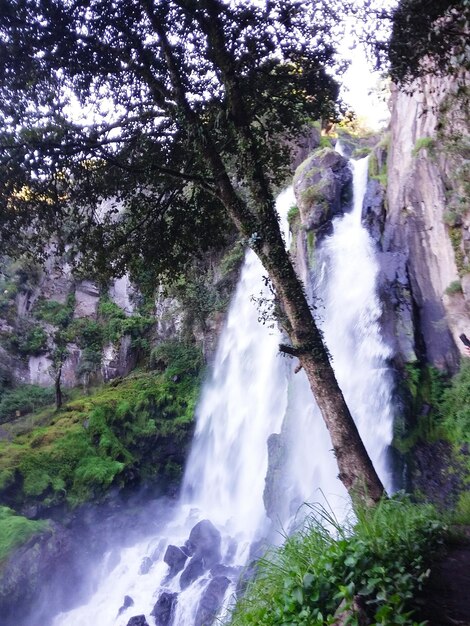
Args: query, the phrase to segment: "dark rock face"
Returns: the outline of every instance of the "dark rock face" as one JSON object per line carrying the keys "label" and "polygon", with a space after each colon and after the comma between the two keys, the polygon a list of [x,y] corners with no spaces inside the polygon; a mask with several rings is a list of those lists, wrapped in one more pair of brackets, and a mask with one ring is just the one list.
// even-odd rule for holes
{"label": "dark rock face", "polygon": [[131,596],[125,595],[124,598],[123,604],[120,608],[118,612],[118,616],[119,616],[130,607],[134,605],[134,601]]}
{"label": "dark rock face", "polygon": [[206,566],[209,568],[221,561],[221,534],[209,520],[202,520],[193,527],[186,545],[192,554],[202,557]]}
{"label": "dark rock face", "polygon": [[186,589],[188,587],[199,577],[206,571],[207,567],[202,556],[194,555],[191,559],[186,567],[182,573],[180,579],[180,586],[182,590]]}
{"label": "dark rock face", "polygon": [[176,593],[163,592],[158,599],[151,613],[154,617],[156,626],[170,626],[173,620],[175,607],[176,607],[178,594]]}
{"label": "dark rock face", "polygon": [[[26,544],[12,554],[7,562],[3,565],[0,581],[0,604],[2,611],[0,620],[3,626],[22,623],[23,611],[28,611],[40,591],[46,596],[55,599],[58,605],[65,601],[66,597],[72,594],[74,589],[79,586],[80,577],[79,566],[75,567],[72,561],[73,541],[70,532],[50,521],[48,530],[38,535],[33,536]],[[57,579],[66,584],[58,588]]]}
{"label": "dark rock face", "polygon": [[128,622],[127,626],[149,626],[146,620],[145,615],[140,615],[136,616],[132,616]]}
{"label": "dark rock face", "polygon": [[170,568],[168,578],[172,578],[179,572],[183,569],[184,566],[187,559],[187,555],[178,547],[173,545],[169,545],[165,553],[164,562],[168,564]]}
{"label": "dark rock face", "polygon": [[384,202],[385,192],[383,187],[379,181],[374,179],[370,179],[367,184],[367,188],[363,203],[362,214],[362,222],[369,232],[374,241],[380,244],[384,228],[385,220],[385,207]]}
{"label": "dark rock face", "polygon": [[228,578],[224,576],[220,576],[212,579],[203,594],[196,613],[195,626],[210,626],[213,622],[222,604],[225,593],[230,582]]}

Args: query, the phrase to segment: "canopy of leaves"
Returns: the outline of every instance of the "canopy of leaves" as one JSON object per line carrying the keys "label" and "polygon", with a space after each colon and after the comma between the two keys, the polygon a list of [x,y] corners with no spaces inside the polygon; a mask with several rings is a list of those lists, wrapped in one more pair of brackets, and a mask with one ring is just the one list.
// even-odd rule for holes
{"label": "canopy of leaves", "polygon": [[406,83],[418,76],[430,73],[455,73],[470,67],[470,49],[468,45],[470,30],[470,0],[434,0],[430,2],[423,0],[402,0],[392,14],[392,32],[388,48],[392,79],[398,83]]}
{"label": "canopy of leaves", "polygon": [[[60,250],[115,275],[151,258],[158,272],[176,273],[194,255],[222,242],[228,227],[215,182],[228,171],[247,210],[255,213],[257,200],[244,184],[253,164],[242,158],[244,140],[233,121],[242,116],[253,141],[258,161],[272,190],[289,162],[287,135],[299,131],[309,117],[332,116],[338,87],[327,70],[335,64],[333,45],[342,3],[274,0],[266,2],[207,0],[139,0],[135,2],[95,0],[4,0],[0,7],[0,241],[4,249],[21,247],[36,253],[43,248],[46,236]],[[209,137],[221,160],[220,171],[209,168],[201,150]]]}

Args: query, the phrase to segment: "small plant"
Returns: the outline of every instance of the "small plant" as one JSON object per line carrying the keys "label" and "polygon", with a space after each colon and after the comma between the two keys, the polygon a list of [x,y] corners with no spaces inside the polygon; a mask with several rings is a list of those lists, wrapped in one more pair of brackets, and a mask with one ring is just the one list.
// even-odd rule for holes
{"label": "small plant", "polygon": [[18,416],[33,412],[39,408],[52,403],[54,400],[54,394],[53,390],[49,388],[45,388],[35,385],[22,385],[15,388],[4,391],[0,400],[0,423],[6,422]]}
{"label": "small plant", "polygon": [[300,211],[297,205],[293,205],[289,210],[287,214],[287,219],[289,224],[291,224],[295,221],[299,219],[300,219]]}
{"label": "small plant", "polygon": [[430,156],[434,156],[435,149],[436,143],[435,139],[431,137],[422,137],[417,140],[414,147],[412,151],[412,156],[415,157],[419,154],[421,150],[426,150]]}
{"label": "small plant", "polygon": [[241,242],[237,241],[225,254],[222,259],[220,263],[220,271],[223,277],[238,269],[243,261],[245,254],[245,249]]}
{"label": "small plant", "polygon": [[455,280],[450,283],[444,292],[448,295],[452,295],[459,294],[463,293],[461,281],[459,280]]}

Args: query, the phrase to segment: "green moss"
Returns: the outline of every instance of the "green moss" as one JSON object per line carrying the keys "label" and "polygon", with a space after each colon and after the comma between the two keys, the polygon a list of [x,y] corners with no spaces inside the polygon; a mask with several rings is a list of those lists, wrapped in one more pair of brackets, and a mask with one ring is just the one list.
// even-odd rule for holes
{"label": "green moss", "polygon": [[8,507],[0,506],[0,562],[4,560],[9,554],[13,550],[27,541],[33,536],[47,529],[47,522],[31,520],[15,514],[15,512]]}
{"label": "green moss", "polygon": [[405,365],[402,383],[403,387],[402,394],[409,408],[411,420],[395,419],[393,446],[403,454],[408,453],[419,440],[428,441],[434,441],[441,436],[440,421],[440,403],[446,384],[445,376],[434,367],[423,365],[416,361]]}
{"label": "green moss", "polygon": [[352,154],[352,158],[355,159],[360,159],[365,157],[371,154],[372,150],[373,149],[369,146],[365,146],[357,148],[356,148]]}
{"label": "green moss", "polygon": [[331,138],[322,135],[320,138],[320,142],[319,147],[322,148],[333,148]]}
{"label": "green moss", "polygon": [[224,277],[233,272],[239,269],[242,263],[245,256],[245,248],[240,241],[237,241],[225,254],[222,258],[219,266],[222,277]]}
{"label": "green moss", "polygon": [[448,286],[444,292],[448,295],[460,294],[463,292],[462,287],[461,281],[460,280],[456,280],[451,283]]}
{"label": "green moss", "polygon": [[175,342],[160,351],[160,369],[158,373],[142,374],[104,386],[93,395],[79,398],[68,403],[58,412],[51,411],[42,418],[44,424],[18,435],[12,441],[0,440],[0,501],[8,501],[16,507],[40,501],[52,506],[65,502],[73,506],[92,498],[101,500],[110,486],[122,488],[147,479],[156,480],[163,484],[171,478],[165,474],[167,467],[173,476],[176,466],[180,467],[184,460],[184,450],[189,437],[201,379],[202,359],[200,352],[193,348],[179,346]]}
{"label": "green moss", "polygon": [[412,151],[412,156],[415,157],[419,154],[421,150],[426,150],[430,156],[434,156],[435,152],[436,144],[436,140],[431,137],[422,137],[417,140],[414,147]]}
{"label": "green moss", "polygon": [[454,252],[457,269],[460,275],[461,275],[467,271],[467,267],[465,261],[465,254],[463,249],[462,240],[462,229],[458,226],[449,227],[449,235]]}
{"label": "green moss", "polygon": [[297,205],[293,205],[289,210],[287,216],[288,223],[291,224],[296,221],[300,219],[300,211]]}
{"label": "green moss", "polygon": [[316,236],[314,231],[310,229],[307,233],[306,237],[307,243],[307,249],[308,257],[310,261],[310,267],[312,267],[315,256],[315,252]]}

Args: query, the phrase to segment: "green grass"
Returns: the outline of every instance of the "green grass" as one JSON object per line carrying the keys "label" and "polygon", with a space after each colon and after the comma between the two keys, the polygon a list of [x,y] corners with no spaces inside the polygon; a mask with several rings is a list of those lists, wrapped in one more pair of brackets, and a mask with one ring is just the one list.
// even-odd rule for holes
{"label": "green grass", "polygon": [[359,621],[353,603],[357,602],[362,606],[370,623],[391,626],[416,624],[412,616],[413,599],[427,577],[429,561],[441,543],[444,527],[431,506],[415,505],[404,499],[383,500],[376,508],[358,511],[357,522],[344,528],[325,509],[315,508],[304,529],[288,538],[283,546],[272,551],[259,563],[256,577],[235,607],[231,622],[232,626],[281,626],[285,625],[310,626],[336,623],[335,614],[340,606],[351,612],[348,624],[357,625]]}
{"label": "green grass", "polygon": [[295,221],[299,219],[300,219],[300,211],[297,205],[294,205],[290,207],[290,208],[287,215],[287,220],[289,224],[291,224]]}
{"label": "green grass", "polygon": [[8,556],[10,552],[24,543],[33,536],[43,531],[47,528],[47,522],[30,520],[24,517],[18,515],[8,507],[0,506],[0,563]]}
{"label": "green grass", "polygon": [[182,469],[185,447],[190,437],[193,417],[201,380],[202,357],[194,351],[192,360],[183,361],[189,350],[173,345],[158,373],[144,373],[104,386],[91,396],[85,396],[69,402],[58,413],[51,408],[31,417],[32,430],[24,429],[11,440],[0,441],[0,501],[16,508],[38,502],[47,508],[64,502],[73,507],[87,500],[104,498],[110,486],[123,488],[148,480],[163,484]]}

